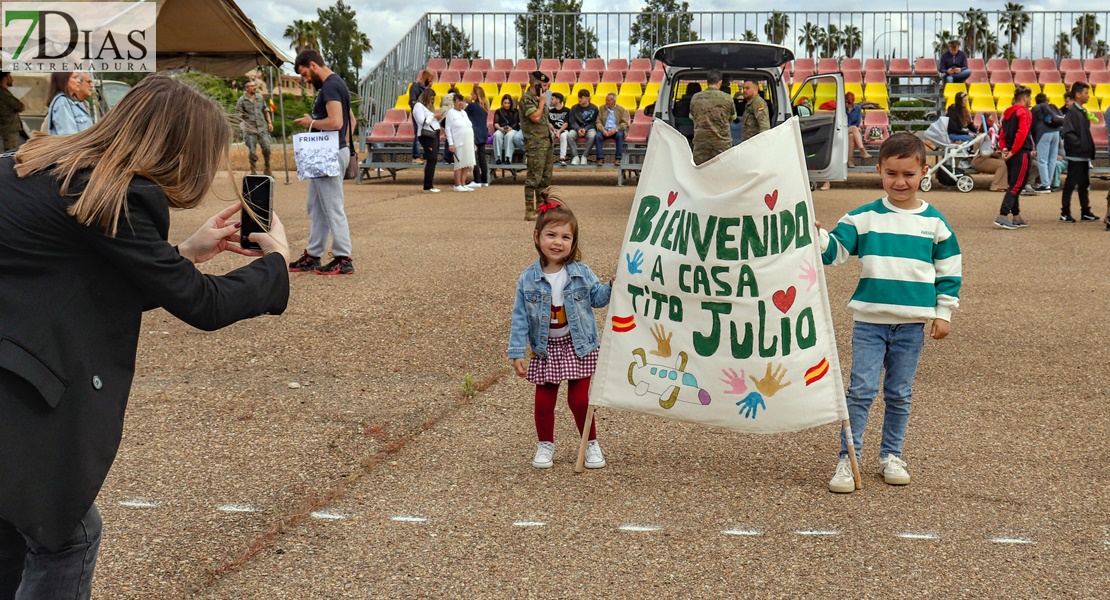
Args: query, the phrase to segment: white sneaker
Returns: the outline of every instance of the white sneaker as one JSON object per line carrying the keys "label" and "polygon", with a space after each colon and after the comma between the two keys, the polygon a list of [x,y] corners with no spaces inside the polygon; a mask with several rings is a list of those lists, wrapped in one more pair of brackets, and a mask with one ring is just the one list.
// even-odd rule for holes
{"label": "white sneaker", "polygon": [[584,466],[591,469],[604,468],[607,464],[601,450],[599,444],[595,439],[588,442],[586,449]]}
{"label": "white sneaker", "polygon": [[555,444],[552,442],[538,442],[536,454],[532,462],[532,467],[539,469],[546,469],[553,467],[553,456],[555,449]]}
{"label": "white sneaker", "polygon": [[432,188],[424,190],[424,193],[438,193],[441,191],[437,188]]}
{"label": "white sneaker", "polygon": [[892,455],[887,455],[879,460],[881,472],[885,482],[890,485],[905,485],[909,484],[911,480],[910,476],[905,467],[908,464],[900,458]]}
{"label": "white sneaker", "polygon": [[461,192],[462,191],[466,192],[470,192],[474,191],[474,188],[467,185],[463,185],[465,186],[461,186],[462,188]]}
{"label": "white sneaker", "polygon": [[466,183],[466,187],[471,188],[477,188],[482,187],[481,183],[474,181],[476,182],[471,182],[467,184]]}
{"label": "white sneaker", "polygon": [[839,459],[834,475],[828,485],[830,491],[837,493],[851,493],[855,491],[855,481],[853,476],[849,457],[846,456]]}
{"label": "white sneaker", "polygon": [[484,187],[488,187],[491,185],[488,182],[486,183],[482,183],[481,186]]}
{"label": "white sneaker", "polygon": [[572,164],[578,165],[582,165],[585,161],[584,157],[581,157],[577,156],[572,158]]}
{"label": "white sneaker", "polygon": [[464,186],[453,186],[453,191],[458,192],[463,192],[470,191],[469,189]]}

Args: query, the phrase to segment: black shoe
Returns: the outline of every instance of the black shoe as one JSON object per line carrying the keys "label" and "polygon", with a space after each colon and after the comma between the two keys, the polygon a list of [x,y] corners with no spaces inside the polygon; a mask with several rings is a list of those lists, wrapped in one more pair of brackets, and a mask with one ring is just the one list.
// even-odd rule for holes
{"label": "black shoe", "polygon": [[1090,222],[1101,221],[1098,217],[1090,213],[1082,214],[1080,220],[1084,222]]}
{"label": "black shoe", "polygon": [[1034,188],[1034,192],[1035,191],[1039,194],[1048,194],[1052,191],[1050,187],[1048,186],[1039,186]]}
{"label": "black shoe", "polygon": [[310,255],[305,251],[302,257],[295,261],[289,264],[288,269],[291,272],[310,272],[320,268],[320,262],[319,257],[314,257]]}
{"label": "black shoe", "polygon": [[1064,223],[1076,223],[1075,219],[1069,214],[1061,214],[1059,220]]}
{"label": "black shoe", "polygon": [[326,265],[321,267],[318,266],[313,272],[323,275],[345,275],[354,273],[353,262],[349,257],[341,256],[337,256]]}
{"label": "black shoe", "polygon": [[502,163],[502,161],[500,157],[497,157],[495,160],[495,164],[499,164],[498,165]]}

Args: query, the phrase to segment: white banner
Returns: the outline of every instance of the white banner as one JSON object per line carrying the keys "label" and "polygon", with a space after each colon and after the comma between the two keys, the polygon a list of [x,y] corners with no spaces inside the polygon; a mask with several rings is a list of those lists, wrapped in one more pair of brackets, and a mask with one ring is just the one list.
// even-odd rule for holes
{"label": "white banner", "polygon": [[796,118],[737,146],[702,165],[695,167],[686,138],[660,120],[655,122],[624,238],[621,258],[590,398],[591,404],[648,413],[672,419],[756,433],[789,432],[848,418],[822,263],[813,224],[813,211],[799,126]]}
{"label": "white banner", "polygon": [[342,171],[339,164],[339,134],[336,130],[293,134],[294,157],[297,168],[297,175],[299,180],[339,176]]}

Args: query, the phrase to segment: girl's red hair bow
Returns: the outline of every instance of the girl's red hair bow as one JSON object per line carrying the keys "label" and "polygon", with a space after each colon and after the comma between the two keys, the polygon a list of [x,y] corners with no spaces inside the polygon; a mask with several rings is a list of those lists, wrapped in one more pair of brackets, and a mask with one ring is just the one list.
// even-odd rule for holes
{"label": "girl's red hair bow", "polygon": [[552,200],[541,205],[536,208],[538,213],[544,213],[549,210],[557,208],[563,206],[558,201]]}

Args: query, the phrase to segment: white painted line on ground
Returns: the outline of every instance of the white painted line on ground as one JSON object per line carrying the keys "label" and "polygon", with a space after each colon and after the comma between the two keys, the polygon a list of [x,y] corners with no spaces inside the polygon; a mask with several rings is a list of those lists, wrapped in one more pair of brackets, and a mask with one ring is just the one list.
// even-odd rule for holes
{"label": "white painted line on ground", "polygon": [[907,539],[915,539],[932,540],[939,539],[940,536],[935,534],[929,533],[910,533],[906,532],[896,534],[896,537]]}
{"label": "white painted line on ground", "polygon": [[821,536],[834,536],[839,534],[839,532],[834,530],[800,530],[793,532],[798,535]]}
{"label": "white painted line on ground", "polygon": [[662,528],[656,526],[644,525],[636,525],[630,524],[628,525],[622,525],[619,529],[623,531],[636,532],[651,532],[658,531]]}
{"label": "white painted line on ground", "polygon": [[1036,543],[1035,541],[1026,539],[1018,538],[993,538],[989,541],[996,543],[1005,544],[1032,544]]}
{"label": "white painted line on ground", "polygon": [[542,527],[546,525],[546,522],[526,521],[516,521],[511,525],[518,527]]}
{"label": "white painted line on ground", "polygon": [[416,523],[422,523],[427,521],[427,518],[420,517],[404,516],[395,516],[390,519],[395,522]]}
{"label": "white painted line on ground", "polygon": [[720,533],[727,535],[740,536],[758,536],[763,534],[760,531],[752,530],[728,529],[730,530],[724,530]]}
{"label": "white painted line on ground", "polygon": [[158,501],[130,500],[119,501],[120,505],[128,507],[145,508],[151,508],[160,506],[162,503]]}
{"label": "white painted line on ground", "polygon": [[346,519],[348,517],[342,514],[325,511],[315,511],[310,514],[310,516],[317,519],[338,520]]}
{"label": "white painted line on ground", "polygon": [[224,512],[241,513],[245,513],[256,512],[256,508],[250,505],[242,504],[226,504],[219,507],[217,509]]}

